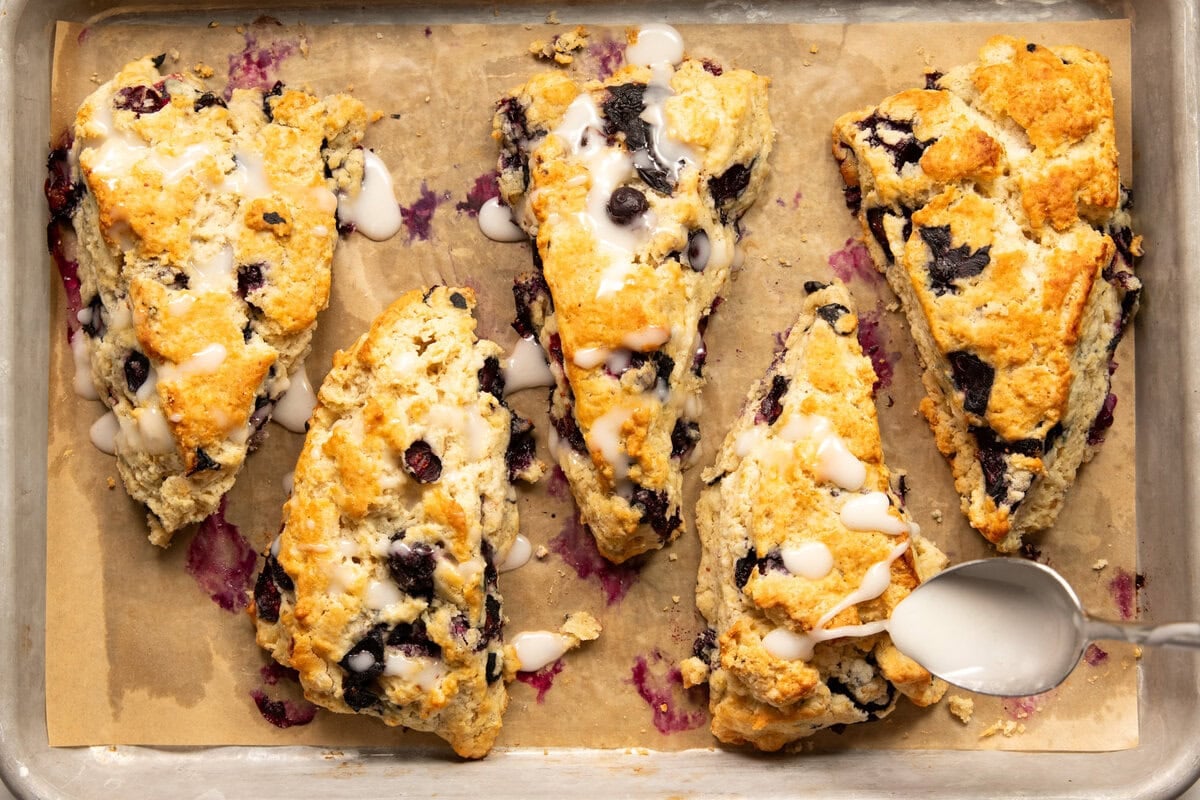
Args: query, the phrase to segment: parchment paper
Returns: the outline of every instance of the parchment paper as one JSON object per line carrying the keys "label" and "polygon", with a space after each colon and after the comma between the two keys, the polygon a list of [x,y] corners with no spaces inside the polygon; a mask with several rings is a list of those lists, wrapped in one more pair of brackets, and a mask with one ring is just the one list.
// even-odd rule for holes
{"label": "parchment paper", "polygon": [[[210,89],[224,89],[232,68],[265,62],[260,79],[310,87],[319,93],[350,90],[383,115],[366,139],[390,167],[411,227],[383,244],[350,235],[337,249],[331,306],[322,318],[307,364],[314,384],[324,376],[335,349],[349,345],[387,303],[407,289],[434,282],[471,285],[479,295],[479,334],[513,346],[511,280],[530,263],[528,246],[491,243],[459,203],[496,162],[489,121],[495,99],[537,71],[556,68],[527,55],[527,45],[571,26],[285,26],[248,20],[245,27],[147,26],[115,22],[88,29],[60,24],[55,55],[52,139],[64,129],[81,100],[129,59],[167,51],[166,71],[211,65]],[[181,534],[166,552],[147,543],[143,513],[120,489],[114,463],[89,443],[88,428],[104,409],[73,395],[61,289],[54,275],[50,409],[46,673],[50,745],[139,744],[168,745],[285,744],[414,746],[432,737],[387,728],[374,719],[320,712],[310,724],[281,730],[264,721],[250,693],[297,701],[298,687],[286,679],[269,683],[248,616],[220,609],[184,569],[190,534]],[[1047,44],[1074,43],[1096,49],[1112,59],[1124,179],[1130,181],[1129,28],[1119,21],[1019,24],[681,26],[690,53],[772,76],[771,107],[778,134],[770,183],[744,222],[746,259],[711,322],[701,465],[710,462],[751,381],[766,369],[777,340],[798,312],[804,280],[824,279],[853,261],[857,225],[845,208],[828,140],[835,116],[923,82],[923,72],[969,61],[990,34],[1006,32]],[[566,612],[587,608],[604,623],[602,638],[567,657],[541,704],[533,687],[514,682],[500,746],[682,749],[711,746],[703,693],[685,693],[668,675],[703,625],[692,600],[699,546],[692,532],[630,572],[582,577],[558,552],[573,525],[572,505],[560,482],[545,481],[521,494],[522,529],[551,553],[501,577],[510,636],[523,629],[555,628]],[[990,748],[1075,751],[1127,748],[1137,744],[1136,662],[1132,648],[1107,645],[1066,684],[1045,697],[1016,701],[975,698],[975,715],[967,725],[951,717],[946,702],[922,712],[904,701],[889,719],[813,738],[810,748]],[[1116,616],[1115,600],[1136,571],[1132,340],[1128,336],[1118,355],[1116,424],[1099,456],[1083,469],[1054,531],[1036,541],[1044,560],[1065,573],[1094,614]],[[949,472],[916,408],[921,395],[915,353],[894,299],[880,278],[864,270],[849,281],[864,320],[877,319],[893,376],[878,395],[885,453],[893,472],[907,474],[908,505],[927,534],[956,562],[990,553],[960,514]],[[259,551],[275,534],[301,437],[272,424],[268,443],[249,460],[229,499],[227,516]],[[545,390],[514,394],[513,404],[537,423],[545,461]],[[570,68],[595,73],[602,48],[625,38],[618,28],[590,30],[594,50]],[[434,214],[427,239],[419,226],[421,197]],[[700,466],[688,473],[688,505],[695,499]]]}

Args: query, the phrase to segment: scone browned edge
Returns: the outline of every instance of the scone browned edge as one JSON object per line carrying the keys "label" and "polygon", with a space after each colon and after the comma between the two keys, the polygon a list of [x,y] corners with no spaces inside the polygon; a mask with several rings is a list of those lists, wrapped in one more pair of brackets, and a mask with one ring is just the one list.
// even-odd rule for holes
{"label": "scone browned edge", "polygon": [[470,289],[437,287],[408,293],[393,303],[349,350],[339,352],[323,384],[295,473],[293,494],[284,507],[284,529],[269,550],[253,593],[258,642],[280,663],[297,670],[307,699],[333,711],[374,715],[391,725],[432,732],[448,741],[459,755],[474,758],[486,755],[498,735],[505,706],[503,620],[496,570],[516,538],[518,518],[513,480],[535,478],[542,468],[533,458],[532,428],[504,405],[499,345],[475,338],[474,295]]}
{"label": "scone browned edge", "polygon": [[[683,532],[682,471],[699,440],[704,357],[703,333],[737,258],[738,223],[765,183],[774,135],[767,108],[768,80],[747,70],[719,69],[688,58],[673,69],[628,65],[606,80],[581,83],[562,73],[538,74],[499,101],[493,133],[500,144],[501,197],[535,241],[534,271],[519,278],[515,287],[518,333],[540,339],[557,382],[550,399],[551,449],[566,476],[584,521],[605,557],[617,563],[663,546]],[[656,148],[672,135],[690,153],[681,165]],[[658,136],[649,122],[657,112],[669,123],[670,135]],[[612,165],[626,165],[618,176]]]}
{"label": "scone browned edge", "polygon": [[1002,552],[1020,548],[1023,534],[1051,527],[1080,465],[1091,457],[1111,422],[1116,398],[1109,392],[1113,353],[1137,308],[1141,286],[1132,269],[1142,241],[1131,231],[1130,194],[1119,182],[1110,67],[1104,56],[1075,46],[1048,47],[1000,35],[984,44],[975,63],[927,76],[927,88],[903,91],[870,108],[843,115],[833,127],[833,152],[846,185],[846,200],[861,222],[864,242],[903,304],[924,369],[923,380],[928,395],[921,407],[952,470],[968,521]]}
{"label": "scone browned edge", "polygon": [[[809,282],[804,309],[764,378],[755,384],[705,480],[697,508],[697,525],[703,548],[697,587],[697,606],[709,623],[682,669],[686,686],[708,681],[713,733],[720,741],[774,751],[829,726],[873,720],[891,714],[900,693],[922,707],[940,700],[946,686],[894,647],[884,628],[893,608],[925,577],[945,566],[945,557],[920,535],[889,486],[872,394],[875,375],[857,340],[857,318],[845,287]],[[866,588],[869,570],[886,570],[887,584],[878,594]]]}
{"label": "scone browned edge", "polygon": [[175,531],[212,513],[260,436],[273,406],[308,350],[317,315],[328,303],[332,255],[337,236],[335,191],[357,192],[361,183],[366,112],[360,101],[340,94],[323,99],[278,85],[270,92],[235,89],[229,98],[210,92],[191,75],[159,73],[162,57],[132,61],[83,101],[66,141],[50,155],[46,192],[52,216],[48,237],[67,290],[69,338],[78,363],[90,362],[90,373],[76,380],[86,389],[93,384],[120,426],[113,445],[128,494],[147,506],[151,542],[166,546]]}

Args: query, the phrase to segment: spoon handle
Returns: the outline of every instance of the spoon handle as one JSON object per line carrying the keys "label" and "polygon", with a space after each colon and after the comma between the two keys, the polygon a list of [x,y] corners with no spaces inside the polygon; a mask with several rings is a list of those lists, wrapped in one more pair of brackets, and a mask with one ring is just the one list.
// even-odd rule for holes
{"label": "spoon handle", "polygon": [[1150,646],[1161,646],[1200,649],[1200,622],[1182,622],[1157,625],[1151,624],[1116,622],[1089,618],[1086,622],[1085,631],[1088,640],[1115,640]]}

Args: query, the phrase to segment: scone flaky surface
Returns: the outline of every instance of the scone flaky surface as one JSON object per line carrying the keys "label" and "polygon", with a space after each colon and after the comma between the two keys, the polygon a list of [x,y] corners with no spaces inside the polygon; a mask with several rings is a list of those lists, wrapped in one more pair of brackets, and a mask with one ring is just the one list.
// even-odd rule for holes
{"label": "scone flaky surface", "polygon": [[[757,383],[722,446],[714,466],[706,470],[696,518],[703,548],[696,600],[710,627],[683,668],[686,682],[709,681],[713,734],[723,741],[774,750],[828,726],[876,719],[892,712],[898,691],[922,706],[939,700],[945,685],[896,650],[881,625],[924,575],[942,567],[945,558],[918,534],[890,490],[872,394],[875,373],[857,342],[857,320],[844,287],[818,285],[766,377]],[[877,573],[883,583],[869,589]]]}
{"label": "scone flaky surface", "polygon": [[515,290],[521,333],[539,336],[558,381],[550,402],[556,437],[552,448],[602,554],[616,562],[662,546],[682,531],[681,469],[698,440],[704,325],[735,261],[736,225],[765,182],[773,134],[767,108],[767,80],[743,69],[712,75],[700,61],[684,60],[676,69],[629,65],[608,79],[580,84],[561,72],[538,75],[500,101],[493,128],[502,148],[500,192],[520,223],[536,240],[535,272],[520,279]]}
{"label": "scone flaky surface", "polygon": [[499,399],[499,345],[475,338],[472,290],[441,287],[408,293],[390,306],[350,350],[339,352],[323,385],[295,474],[293,495],[284,508],[284,529],[270,552],[254,593],[259,642],[279,663],[296,668],[308,699],[331,710],[376,715],[387,723],[437,733],[465,757],[485,756],[498,734],[506,703],[501,603],[496,570],[517,535],[517,512],[512,481],[534,465],[518,463],[529,432]]}
{"label": "scone flaky surface", "polygon": [[1140,251],[1140,238],[1131,235],[1127,198],[1119,183],[1109,65],[1103,57],[1077,47],[1046,47],[1003,36],[988,40],[976,61],[932,80],[928,89],[903,91],[872,108],[845,115],[835,123],[833,150],[863,226],[864,240],[904,306],[925,367],[926,398],[921,408],[934,430],[939,449],[950,459],[965,513],[972,524],[1003,551],[1018,548],[1023,533],[1049,527],[1080,464],[1094,451],[1092,430],[1108,395],[1109,360],[1136,307],[1140,285],[1133,273],[1133,259]]}
{"label": "scone flaky surface", "polygon": [[331,258],[337,235],[335,189],[361,183],[362,155],[354,150],[366,130],[366,114],[361,102],[342,95],[321,99],[279,86],[273,93],[236,89],[227,102],[183,75],[161,75],[152,58],[132,62],[84,101],[75,119],[72,160],[84,192],[72,219],[79,241],[81,293],[88,315],[87,337],[94,381],[121,426],[116,441],[119,471],[131,496],[147,505],[151,541],[165,546],[175,531],[212,513],[240,469],[252,438],[287,385],[288,374],[307,351],[317,315],[328,303]]}

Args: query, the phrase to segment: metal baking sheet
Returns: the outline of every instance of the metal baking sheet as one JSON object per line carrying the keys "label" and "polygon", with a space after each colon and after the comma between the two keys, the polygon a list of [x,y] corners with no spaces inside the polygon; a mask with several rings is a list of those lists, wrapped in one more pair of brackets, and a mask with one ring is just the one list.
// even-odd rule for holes
{"label": "metal baking sheet", "polygon": [[43,675],[44,565],[45,463],[49,297],[56,288],[43,251],[44,205],[40,194],[46,143],[52,34],[55,19],[177,21],[183,25],[244,21],[248,14],[266,10],[286,21],[400,23],[541,22],[552,8],[579,22],[747,22],[1023,21],[1128,18],[1133,21],[1135,170],[1139,192],[1136,219],[1150,251],[1139,269],[1147,288],[1143,314],[1139,316],[1137,378],[1140,572],[1147,577],[1142,608],[1157,620],[1196,618],[1197,600],[1190,584],[1196,562],[1195,503],[1187,490],[1198,441],[1186,422],[1198,386],[1189,369],[1197,281],[1187,267],[1200,261],[1200,243],[1186,216],[1200,195],[1197,143],[1200,60],[1197,8],[1192,0],[1115,4],[1072,2],[951,3],[899,6],[880,2],[655,4],[491,5],[462,1],[433,10],[412,5],[324,6],[309,11],[261,6],[203,10],[177,2],[107,10],[94,2],[0,2],[0,122],[7,134],[8,181],[0,193],[0,295],[6,332],[0,342],[0,568],[0,772],[17,795],[42,797],[291,797],[297,793],[471,795],[484,780],[493,795],[591,797],[598,780],[615,796],[805,795],[834,797],[925,796],[1169,797],[1190,784],[1200,769],[1196,732],[1198,665],[1191,653],[1148,652],[1142,665],[1141,746],[1120,753],[1088,754],[871,751],[784,758],[708,749],[671,753],[561,749],[497,752],[480,764],[457,764],[440,751],[399,758],[391,751],[332,752],[306,748],[48,748],[46,741]]}

